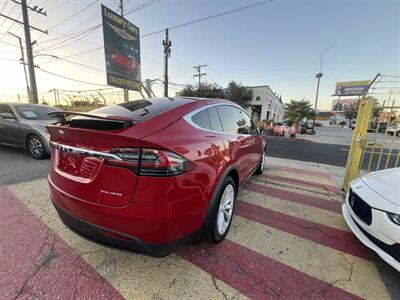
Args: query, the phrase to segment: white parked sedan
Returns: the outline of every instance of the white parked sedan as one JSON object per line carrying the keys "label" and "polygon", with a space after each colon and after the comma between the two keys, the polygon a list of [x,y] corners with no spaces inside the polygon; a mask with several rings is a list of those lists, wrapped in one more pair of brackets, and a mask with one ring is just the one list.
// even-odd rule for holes
{"label": "white parked sedan", "polygon": [[392,135],[396,134],[396,136],[400,137],[400,124],[398,125],[392,125],[388,128],[387,132]]}
{"label": "white parked sedan", "polygon": [[384,260],[400,272],[400,168],[394,168],[368,174],[351,182],[349,191],[346,197],[346,201],[342,207],[343,215],[348,225],[352,231],[362,243],[374,251]]}

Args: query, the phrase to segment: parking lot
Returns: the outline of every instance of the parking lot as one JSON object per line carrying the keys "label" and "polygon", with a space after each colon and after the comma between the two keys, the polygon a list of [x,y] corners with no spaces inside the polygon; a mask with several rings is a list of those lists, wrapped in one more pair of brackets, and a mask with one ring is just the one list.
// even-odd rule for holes
{"label": "parking lot", "polygon": [[164,258],[154,258],[139,254],[105,247],[80,237],[68,229],[62,224],[50,202],[46,177],[49,161],[34,161],[23,151],[2,147],[0,151],[1,176],[0,199],[1,203],[0,230],[3,237],[0,241],[0,299],[28,298],[97,299],[190,298],[213,299],[237,299],[242,298],[265,299],[287,298],[294,299],[333,299],[385,299],[396,298],[385,286],[368,250],[351,234],[343,221],[340,210],[341,197],[326,168],[313,165],[305,168],[276,163],[267,163],[267,168],[262,176],[252,178],[239,195],[233,225],[225,241],[217,245],[204,243],[197,246],[187,246]]}

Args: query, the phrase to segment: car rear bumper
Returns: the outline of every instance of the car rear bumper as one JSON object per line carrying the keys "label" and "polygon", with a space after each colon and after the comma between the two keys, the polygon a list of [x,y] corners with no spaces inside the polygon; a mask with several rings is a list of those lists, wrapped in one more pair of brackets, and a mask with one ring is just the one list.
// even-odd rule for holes
{"label": "car rear bumper", "polygon": [[360,226],[359,226],[353,218],[347,205],[345,202],[342,206],[342,212],[345,220],[350,229],[363,244],[378,254],[381,258],[398,271],[400,272],[400,261],[396,259],[389,254],[392,250],[390,250],[394,247],[399,247],[399,244],[392,245],[388,245],[384,243],[375,237]]}
{"label": "car rear bumper", "polygon": [[88,202],[72,196],[64,192],[58,187],[54,185],[49,177],[50,194],[53,204],[64,223],[73,230],[82,235],[93,240],[116,247],[145,253],[152,256],[164,256],[169,254],[179,245],[190,241],[202,227],[203,213],[201,209],[193,205],[198,195],[167,204],[154,205],[131,202],[123,207],[111,207],[98,204],[94,202]]}
{"label": "car rear bumper", "polygon": [[157,257],[163,257],[168,255],[176,249],[180,245],[190,242],[194,238],[194,233],[188,235],[178,240],[169,243],[161,244],[148,244],[137,238],[132,236],[96,225],[80,219],[67,212],[52,201],[55,208],[58,214],[65,225],[78,234],[84,237],[104,245],[110,246],[122,249],[134,251]]}

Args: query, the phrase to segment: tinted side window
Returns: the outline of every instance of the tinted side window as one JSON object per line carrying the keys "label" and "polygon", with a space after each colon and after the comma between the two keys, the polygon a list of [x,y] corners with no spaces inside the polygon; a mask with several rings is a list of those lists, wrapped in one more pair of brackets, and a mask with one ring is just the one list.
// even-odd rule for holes
{"label": "tinted side window", "polygon": [[192,116],[192,121],[198,126],[205,129],[211,130],[210,118],[208,113],[207,109],[205,109],[197,113]]}
{"label": "tinted side window", "polygon": [[238,134],[252,134],[252,124],[251,120],[248,115],[241,110],[232,106],[218,106],[217,109],[222,121],[224,132]]}
{"label": "tinted side window", "polygon": [[212,107],[208,109],[211,124],[211,128],[213,131],[222,132],[223,132],[223,130],[220,118],[217,111],[216,107]]}
{"label": "tinted side window", "polygon": [[254,135],[258,134],[257,128],[255,124],[251,119],[245,112],[241,111],[240,110],[241,114],[241,123],[240,121],[241,126],[239,128],[239,132],[237,133],[246,134],[250,134]]}
{"label": "tinted side window", "polygon": [[237,123],[240,119],[240,115],[239,110],[231,106],[219,106],[218,105],[217,110],[221,119],[222,124],[224,132],[230,133],[234,133],[236,134],[238,130],[238,126]]}

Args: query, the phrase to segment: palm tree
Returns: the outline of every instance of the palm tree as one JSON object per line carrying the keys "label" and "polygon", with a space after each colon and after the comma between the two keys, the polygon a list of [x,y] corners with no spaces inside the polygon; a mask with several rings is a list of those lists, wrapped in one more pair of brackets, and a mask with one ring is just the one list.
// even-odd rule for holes
{"label": "palm tree", "polygon": [[299,101],[293,100],[292,99],[285,109],[284,116],[288,121],[294,123],[298,123],[304,119],[306,119],[306,122],[314,117],[315,117],[315,112],[312,107],[311,103],[307,100],[303,99]]}

